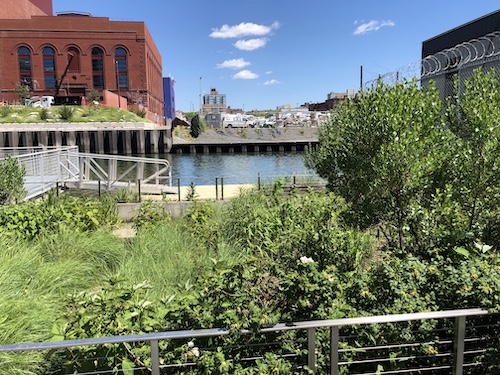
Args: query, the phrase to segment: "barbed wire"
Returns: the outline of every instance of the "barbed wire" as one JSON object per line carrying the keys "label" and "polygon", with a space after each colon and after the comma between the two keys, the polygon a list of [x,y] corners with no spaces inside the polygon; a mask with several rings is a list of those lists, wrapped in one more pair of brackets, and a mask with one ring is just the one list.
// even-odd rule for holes
{"label": "barbed wire", "polygon": [[[416,77],[419,80],[428,80],[435,79],[441,75],[460,71],[464,71],[471,75],[474,68],[495,62],[500,60],[500,31],[487,34],[487,35],[461,43],[453,47],[436,53],[416,62],[407,65],[392,72],[386,73],[363,83],[363,89],[367,89],[374,88],[379,82],[384,84],[393,85],[406,80],[411,80]],[[499,67],[495,66],[498,72]]]}

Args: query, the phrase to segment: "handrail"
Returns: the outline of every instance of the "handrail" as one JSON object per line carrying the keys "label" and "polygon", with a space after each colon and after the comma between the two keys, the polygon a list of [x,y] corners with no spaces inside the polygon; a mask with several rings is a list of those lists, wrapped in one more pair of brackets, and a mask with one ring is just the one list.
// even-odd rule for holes
{"label": "handrail", "polygon": [[[335,375],[339,374],[339,327],[344,326],[402,322],[435,319],[455,318],[455,329],[453,361],[453,374],[461,375],[463,366],[466,317],[487,315],[488,311],[477,308],[444,311],[414,313],[338,319],[331,320],[307,321],[273,325],[259,330],[258,333],[264,333],[293,330],[307,330],[308,344],[308,366],[315,371],[316,367],[316,356],[315,351],[316,339],[315,330],[319,328],[330,328],[331,361],[330,374]],[[78,346],[85,346],[109,344],[117,344],[135,342],[149,342],[151,346],[152,375],[160,375],[160,365],[158,344],[159,340],[174,339],[188,339],[228,335],[234,331],[222,328],[174,331],[122,336],[117,336],[50,342],[0,345],[0,352],[16,352],[40,350],[63,349]],[[254,333],[249,330],[239,330],[240,334]]]}
{"label": "handrail", "polygon": [[[5,156],[9,155],[25,165],[26,170],[25,187],[27,191],[26,199],[31,199],[55,187],[58,183],[73,182],[82,183],[92,181],[106,182],[108,189],[112,187],[119,182],[135,183],[137,181],[142,184],[154,185],[160,188],[172,186],[171,165],[166,159],[83,153],[79,153],[77,146],[50,147],[36,147],[0,148],[0,160]],[[134,164],[118,177],[118,162],[130,162]],[[135,176],[124,181],[122,179],[133,170],[137,172]],[[152,166],[147,172],[145,175],[145,165]],[[106,171],[98,162],[102,164],[108,163]],[[91,172],[97,179],[91,179]]]}

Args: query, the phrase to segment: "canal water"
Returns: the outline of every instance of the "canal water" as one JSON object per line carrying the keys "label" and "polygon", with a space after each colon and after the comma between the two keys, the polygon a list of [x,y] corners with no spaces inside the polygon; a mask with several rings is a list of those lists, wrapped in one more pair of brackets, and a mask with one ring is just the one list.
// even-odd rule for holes
{"label": "canal water", "polygon": [[181,186],[186,186],[192,183],[197,186],[204,185],[214,185],[217,178],[220,183],[222,177],[224,184],[257,184],[260,178],[262,183],[269,183],[279,178],[303,178],[307,180],[319,180],[317,174],[305,166],[304,159],[304,153],[295,152],[287,153],[209,154],[167,154],[160,157],[169,160],[172,167],[173,184],[177,184],[179,178]]}

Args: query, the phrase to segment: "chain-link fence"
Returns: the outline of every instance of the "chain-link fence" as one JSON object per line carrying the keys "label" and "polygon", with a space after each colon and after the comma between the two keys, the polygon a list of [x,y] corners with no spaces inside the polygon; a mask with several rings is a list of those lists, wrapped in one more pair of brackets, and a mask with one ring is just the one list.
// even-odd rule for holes
{"label": "chain-link fence", "polygon": [[475,39],[470,40],[428,56],[419,61],[401,68],[393,72],[380,75],[376,78],[363,83],[363,89],[370,89],[375,87],[378,82],[391,85],[401,82],[405,79],[410,80],[416,77],[424,87],[430,83],[430,81],[434,81],[443,99],[453,94],[455,78],[458,82],[458,86],[459,94],[465,80],[471,78],[475,69],[482,67],[485,70],[494,69],[499,77],[500,75],[500,32],[497,31]]}

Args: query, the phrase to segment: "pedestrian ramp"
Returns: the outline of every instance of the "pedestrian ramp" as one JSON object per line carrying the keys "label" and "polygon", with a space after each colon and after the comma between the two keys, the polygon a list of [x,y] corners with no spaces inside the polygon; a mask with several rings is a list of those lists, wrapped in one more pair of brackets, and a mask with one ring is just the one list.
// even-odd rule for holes
{"label": "pedestrian ramp", "polygon": [[12,148],[0,148],[0,160],[8,156],[16,158],[26,171],[24,185],[27,200],[37,197],[58,186],[62,186],[81,189],[104,190],[119,190],[124,189],[137,191],[147,194],[174,194],[177,190],[172,187],[171,167],[169,161],[162,159],[100,154],[80,153],[77,146],[48,148],[44,147]]}

